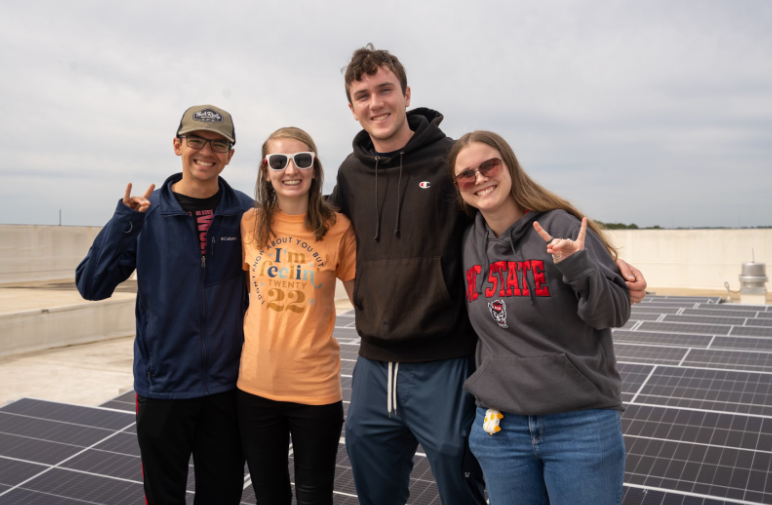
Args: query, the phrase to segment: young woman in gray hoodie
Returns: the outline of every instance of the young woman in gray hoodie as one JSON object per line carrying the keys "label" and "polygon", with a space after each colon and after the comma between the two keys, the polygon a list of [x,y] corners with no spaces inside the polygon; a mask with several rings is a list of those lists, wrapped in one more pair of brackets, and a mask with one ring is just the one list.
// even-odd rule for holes
{"label": "young woman in gray hoodie", "polygon": [[463,387],[475,396],[478,408],[469,443],[482,468],[492,504],[610,505],[622,502],[625,452],[621,429],[621,382],[614,355],[610,328],[624,325],[630,315],[630,295],[615,265],[616,251],[602,236],[601,230],[565,200],[536,184],[521,168],[510,146],[496,133],[478,131],[464,135],[455,144],[448,158],[448,168],[463,207],[477,216],[464,236],[463,249],[467,304],[470,320],[479,338],[476,353],[477,370]]}

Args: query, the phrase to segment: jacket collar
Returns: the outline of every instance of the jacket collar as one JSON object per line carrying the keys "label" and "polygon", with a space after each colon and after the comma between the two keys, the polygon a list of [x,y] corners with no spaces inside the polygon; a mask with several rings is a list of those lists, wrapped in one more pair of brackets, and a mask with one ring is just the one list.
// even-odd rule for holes
{"label": "jacket collar", "polygon": [[[160,191],[160,205],[159,209],[162,215],[187,215],[175,197],[171,189],[172,185],[182,179],[182,173],[177,173],[166,179]],[[214,215],[228,215],[238,213],[242,211],[240,204],[234,190],[230,186],[223,178],[218,176],[219,187],[222,192],[221,200],[216,209]]]}

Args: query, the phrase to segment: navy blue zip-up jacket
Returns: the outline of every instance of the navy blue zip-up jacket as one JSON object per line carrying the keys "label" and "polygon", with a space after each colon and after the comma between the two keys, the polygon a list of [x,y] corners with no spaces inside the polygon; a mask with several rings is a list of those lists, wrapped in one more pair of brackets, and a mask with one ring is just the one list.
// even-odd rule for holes
{"label": "navy blue zip-up jacket", "polygon": [[151,206],[145,213],[132,210],[120,201],[112,218],[97,236],[86,257],[76,269],[76,281],[79,292],[87,300],[101,300],[111,296],[116,286],[127,279],[136,267],[138,278],[138,293],[136,301],[136,336],[134,346],[134,389],[141,396],[160,399],[185,399],[224,392],[235,389],[243,340],[243,318],[248,301],[243,275],[240,224],[243,213],[253,207],[253,199],[231,188],[223,179],[219,179],[222,196],[208,231],[206,257],[202,258],[195,218],[183,210],[171,191],[171,185],[181,179],[181,173],[170,177],[150,197]]}

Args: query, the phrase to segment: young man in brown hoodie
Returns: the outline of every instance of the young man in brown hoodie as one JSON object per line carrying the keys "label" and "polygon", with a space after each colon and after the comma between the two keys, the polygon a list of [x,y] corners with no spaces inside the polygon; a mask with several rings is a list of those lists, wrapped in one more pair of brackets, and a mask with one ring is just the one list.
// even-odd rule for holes
{"label": "young man in brown hoodie", "polygon": [[[351,220],[357,237],[357,267],[354,297],[357,330],[362,339],[352,384],[352,398],[346,422],[346,447],[351,461],[358,498],[362,504],[404,504],[408,498],[413,461],[419,442],[428,458],[443,504],[485,504],[481,471],[466,442],[475,413],[474,398],[463,391],[462,385],[474,371],[474,355],[477,338],[467,318],[461,257],[462,232],[471,223],[458,206],[453,185],[446,173],[445,160],[454,142],[438,128],[444,116],[424,107],[407,112],[411,96],[404,68],[395,56],[369,46],[356,50],[345,72],[346,91],[352,113],[363,128],[353,141],[354,152],[342,163],[331,199]],[[640,274],[621,261],[620,268],[629,282],[633,301],[645,295],[645,282]]]}

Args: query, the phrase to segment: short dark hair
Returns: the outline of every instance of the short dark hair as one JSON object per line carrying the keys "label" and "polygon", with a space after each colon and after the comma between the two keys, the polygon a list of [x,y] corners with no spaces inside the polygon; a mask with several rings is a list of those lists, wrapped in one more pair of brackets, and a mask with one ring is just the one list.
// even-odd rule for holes
{"label": "short dark hair", "polygon": [[403,95],[406,94],[407,86],[407,79],[405,69],[396,56],[392,55],[386,50],[376,50],[371,42],[366,45],[366,46],[356,50],[353,54],[350,62],[345,71],[345,85],[347,98],[350,104],[352,102],[349,90],[350,85],[355,81],[361,80],[364,74],[371,75],[375,75],[380,67],[386,67],[396,75],[400,82]]}

